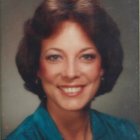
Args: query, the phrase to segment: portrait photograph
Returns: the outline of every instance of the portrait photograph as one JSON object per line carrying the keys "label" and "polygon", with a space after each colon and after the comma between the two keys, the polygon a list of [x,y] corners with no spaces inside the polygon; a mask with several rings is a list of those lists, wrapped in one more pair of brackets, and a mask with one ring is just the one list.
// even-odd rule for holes
{"label": "portrait photograph", "polygon": [[140,114],[139,71],[139,0],[47,0],[1,0],[0,3],[0,101],[0,117],[1,121],[0,140],[140,140]]}

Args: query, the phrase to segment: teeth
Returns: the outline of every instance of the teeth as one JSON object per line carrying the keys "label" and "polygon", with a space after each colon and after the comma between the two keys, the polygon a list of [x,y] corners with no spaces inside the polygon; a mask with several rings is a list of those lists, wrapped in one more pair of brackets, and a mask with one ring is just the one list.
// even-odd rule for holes
{"label": "teeth", "polygon": [[66,93],[72,93],[79,92],[81,89],[81,87],[78,87],[74,88],[62,88],[62,90]]}

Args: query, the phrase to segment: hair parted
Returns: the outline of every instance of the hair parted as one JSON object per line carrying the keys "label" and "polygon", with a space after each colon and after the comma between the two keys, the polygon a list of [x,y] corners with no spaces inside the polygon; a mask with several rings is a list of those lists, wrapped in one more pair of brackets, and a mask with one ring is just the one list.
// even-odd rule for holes
{"label": "hair parted", "polygon": [[33,93],[38,95],[41,100],[45,99],[44,98],[44,91],[40,82],[37,77],[37,73],[39,66],[39,60],[42,40],[48,38],[55,33],[61,23],[65,21],[72,21],[78,23],[87,34],[90,39],[94,42],[101,56],[102,60],[102,64],[104,71],[104,79],[101,83],[100,87],[96,96],[98,96],[107,92],[111,91],[116,82],[116,81],[120,74],[122,70],[123,56],[123,52],[120,41],[120,33],[118,28],[116,24],[113,20],[105,11],[99,4],[98,0],[44,0],[36,10],[32,18],[28,20],[25,24],[24,29],[24,35],[19,45],[18,51],[16,57],[16,62],[19,72],[25,83],[25,88]]}

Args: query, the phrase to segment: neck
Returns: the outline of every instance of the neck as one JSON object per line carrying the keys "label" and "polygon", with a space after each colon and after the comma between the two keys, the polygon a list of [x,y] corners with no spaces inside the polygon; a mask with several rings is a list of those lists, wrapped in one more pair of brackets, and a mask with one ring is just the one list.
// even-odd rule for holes
{"label": "neck", "polygon": [[51,108],[48,104],[47,107],[50,114],[57,126],[61,134],[65,137],[70,138],[70,137],[72,138],[76,137],[75,138],[80,136],[80,135],[82,136],[85,131],[86,127],[88,127],[89,121],[89,119],[88,108],[85,108],[81,110],[71,111],[62,109],[57,106],[51,106]]}

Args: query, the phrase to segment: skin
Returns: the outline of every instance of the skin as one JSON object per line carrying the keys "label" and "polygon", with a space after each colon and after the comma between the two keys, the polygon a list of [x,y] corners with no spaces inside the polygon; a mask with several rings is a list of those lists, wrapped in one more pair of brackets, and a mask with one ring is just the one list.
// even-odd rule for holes
{"label": "skin", "polygon": [[[92,41],[88,37],[79,24],[69,21],[67,21],[62,23],[58,31],[50,37],[42,41],[42,45],[40,59],[40,64],[38,72],[38,76],[40,79],[47,97],[47,101],[46,106],[52,117],[56,123],[60,131],[68,140],[73,138],[78,139],[83,139],[83,135],[84,129],[88,119],[88,115],[85,108],[88,103],[92,100],[96,93],[98,89],[100,84],[101,78],[104,72],[101,63],[101,57],[96,47]],[[89,135],[88,136],[89,140],[91,137],[91,133],[89,129],[88,131]]]}

